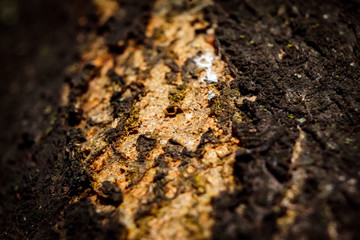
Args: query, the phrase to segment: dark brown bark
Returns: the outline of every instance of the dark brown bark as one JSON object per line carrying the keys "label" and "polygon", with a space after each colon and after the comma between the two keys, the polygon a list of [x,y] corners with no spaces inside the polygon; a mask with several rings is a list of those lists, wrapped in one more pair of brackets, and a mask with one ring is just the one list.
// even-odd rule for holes
{"label": "dark brown bark", "polygon": [[[209,23],[216,24],[214,43],[217,53],[226,64],[224,74],[231,75],[231,81],[211,85],[218,95],[209,101],[210,117],[215,119],[223,132],[238,140],[235,160],[233,164],[234,190],[224,191],[211,199],[213,225],[210,236],[203,235],[199,218],[186,218],[193,231],[190,238],[237,239],[355,239],[360,237],[357,223],[360,216],[360,144],[360,24],[360,4],[356,1],[258,1],[219,1],[201,10]],[[149,154],[160,144],[157,136],[140,134],[136,141],[137,156],[129,185],[124,189],[109,181],[97,182],[99,169],[93,166],[106,152],[111,152],[113,161],[124,162],[129,161],[117,144],[139,130],[138,111],[134,106],[149,93],[145,83],[151,69],[160,61],[170,69],[165,78],[168,85],[176,86],[170,94],[165,118],[175,118],[187,111],[180,108],[184,97],[198,77],[193,60],[189,58],[181,67],[176,64],[173,52],[167,52],[167,46],[157,47],[157,39],[163,38],[160,28],[151,37],[144,35],[154,7],[154,1],[129,1],[120,1],[120,10],[105,22],[101,22],[101,14],[95,14],[94,5],[84,7],[83,1],[41,4],[19,3],[19,23],[12,27],[4,27],[1,50],[4,54],[2,94],[1,143],[0,239],[126,239],[130,233],[117,209],[125,197],[122,191],[127,191],[138,184],[144,176]],[[125,75],[119,75],[112,69],[106,73],[115,87],[109,103],[113,119],[119,119],[116,127],[84,117],[85,112],[78,105],[90,90],[89,84],[101,75],[101,68],[80,60],[78,47],[84,46],[93,34],[104,37],[109,55],[115,58],[122,55],[131,44],[144,48],[143,54],[148,70],[135,69],[141,80],[127,84]],[[163,207],[171,202],[164,193],[170,170],[168,158],[181,162],[179,168],[184,173],[193,159],[202,162],[207,148],[219,146],[222,140],[217,131],[210,129],[203,133],[195,150],[191,151],[171,138],[162,149],[164,153],[155,159],[152,166],[156,171],[152,181],[154,197],[139,208],[134,217],[141,237],[146,238],[150,228],[147,224]],[[89,128],[100,127],[105,144],[103,148],[86,150],[82,148],[89,140]],[[168,19],[199,6],[199,1],[183,1],[171,4]],[[59,88],[65,83],[70,87],[68,102],[61,105]],[[198,197],[204,194],[194,178],[180,180],[196,188]],[[70,74],[64,69],[77,62],[81,62],[77,70]],[[210,25],[196,30],[196,34],[206,36]],[[99,206],[112,210],[98,212]],[[124,170],[126,177],[130,176],[129,168]],[[9,48],[9,42],[14,40],[14,48]],[[136,68],[129,63],[126,67],[130,69]],[[37,41],[36,48],[28,46]],[[184,83],[177,85],[178,77]],[[61,10],[52,10],[61,6]]]}

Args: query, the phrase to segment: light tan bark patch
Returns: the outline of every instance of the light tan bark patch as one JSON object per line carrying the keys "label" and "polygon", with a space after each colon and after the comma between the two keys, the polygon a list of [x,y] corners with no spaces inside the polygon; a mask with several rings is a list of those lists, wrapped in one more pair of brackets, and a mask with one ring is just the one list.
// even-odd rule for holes
{"label": "light tan bark patch", "polygon": [[[104,41],[101,37],[95,38],[84,51],[82,59],[100,68],[100,73],[89,84],[89,88],[78,100],[78,106],[83,110],[85,118],[102,124],[102,127],[87,127],[85,119],[77,126],[86,132],[87,141],[80,146],[84,150],[93,150],[84,163],[94,174],[94,188],[105,181],[110,181],[123,189],[124,201],[116,210],[120,215],[121,220],[129,231],[128,239],[203,239],[210,238],[213,224],[211,200],[222,191],[233,191],[234,183],[232,166],[238,141],[229,134],[225,135],[224,126],[219,126],[217,121],[211,114],[209,90],[218,96],[219,92],[212,84],[200,80],[204,73],[204,69],[200,68],[195,69],[196,78],[186,84],[180,73],[176,74],[176,84],[169,84],[166,80],[166,73],[172,71],[160,54],[164,54],[181,68],[188,59],[193,59],[205,53],[213,59],[210,68],[205,71],[215,74],[219,82],[227,84],[232,80],[226,65],[215,53],[213,42],[214,29],[204,20],[202,9],[211,3],[211,1],[197,1],[192,9],[169,16],[172,4],[169,0],[157,0],[146,31],[147,39],[152,38],[153,49],[162,48],[162,52],[150,51],[150,58],[158,58],[157,62],[149,62],[149,56],[145,57],[144,52],[148,51],[145,45],[137,45],[130,41],[124,52],[113,59],[107,51]],[[106,74],[109,69],[114,69],[116,73],[123,76],[127,84],[140,83],[145,86],[145,92],[133,105],[131,115],[136,113],[136,131],[128,132],[112,144],[106,143],[105,132],[117,126],[121,119],[113,119],[110,100],[113,93],[122,90],[120,86],[114,85]],[[177,142],[181,148],[196,153],[203,136],[210,128],[218,141],[205,144],[199,153],[187,158],[187,163],[182,166],[183,160],[165,154],[165,149],[171,141]],[[137,141],[142,134],[157,141],[143,160],[139,161],[140,154],[137,150]],[[109,207],[102,205],[95,194],[92,198],[98,211],[107,211]],[[139,211],[147,206],[149,214],[140,218],[135,217]],[[164,172],[162,185],[153,181],[159,172]],[[180,92],[179,101],[175,103],[169,96],[176,91]],[[166,163],[167,167],[156,166],[155,162],[160,156]],[[206,33],[196,33],[196,29],[208,27]],[[123,98],[131,96],[132,92],[128,90],[123,93]],[[168,112],[170,106],[177,111],[172,115]],[[156,199],[157,195],[156,191],[163,192],[160,200]],[[103,9],[105,18],[111,13]],[[101,152],[94,155],[94,149]],[[185,90],[178,89],[183,85]],[[143,71],[149,74],[142,75]],[[100,7],[104,5],[97,3]]]}

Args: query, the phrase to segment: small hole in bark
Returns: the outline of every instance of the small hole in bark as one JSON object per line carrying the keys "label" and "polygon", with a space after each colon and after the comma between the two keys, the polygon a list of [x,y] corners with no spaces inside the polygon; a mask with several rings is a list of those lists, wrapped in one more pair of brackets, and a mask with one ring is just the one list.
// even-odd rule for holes
{"label": "small hole in bark", "polygon": [[183,113],[182,109],[176,106],[168,106],[165,110],[165,112],[164,110],[166,116],[173,117],[177,114],[182,113]]}

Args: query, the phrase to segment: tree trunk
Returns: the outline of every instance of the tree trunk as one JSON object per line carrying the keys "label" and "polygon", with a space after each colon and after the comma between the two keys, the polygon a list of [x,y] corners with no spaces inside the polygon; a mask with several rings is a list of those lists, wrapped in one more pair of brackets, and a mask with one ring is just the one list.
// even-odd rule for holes
{"label": "tree trunk", "polygon": [[[22,127],[9,132],[22,136],[17,146],[8,149],[2,160],[3,168],[0,212],[1,216],[1,239],[353,239],[360,238],[357,221],[360,217],[359,152],[360,130],[359,119],[360,73],[359,62],[360,46],[359,3],[355,1],[316,1],[305,3],[301,1],[219,1],[201,0],[95,1],[85,11],[80,2],[67,4],[68,25],[76,35],[77,44],[60,37],[58,43],[51,45],[51,37],[43,41],[53,47],[66,46],[77,47],[77,58],[72,57],[74,50],[56,52],[53,48],[43,48],[39,58],[34,57],[34,67],[24,64],[28,76],[39,77],[50,83],[30,79],[40,90],[34,90],[31,114],[22,117]],[[60,81],[50,79],[45,72],[50,71],[64,81],[58,89]],[[50,51],[49,68],[43,67],[46,51]],[[49,87],[48,94],[53,103],[42,97]],[[63,72],[55,63],[58,58],[60,67],[67,66]],[[16,108],[21,114],[28,105]]]}

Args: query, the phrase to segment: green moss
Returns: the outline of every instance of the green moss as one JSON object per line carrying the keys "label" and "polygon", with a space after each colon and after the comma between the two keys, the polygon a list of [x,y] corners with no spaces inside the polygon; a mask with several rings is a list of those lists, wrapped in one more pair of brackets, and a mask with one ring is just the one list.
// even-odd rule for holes
{"label": "green moss", "polygon": [[247,45],[248,46],[253,45],[255,42],[252,40],[248,42]]}
{"label": "green moss", "polygon": [[236,111],[233,116],[232,118],[233,122],[239,123],[243,122],[243,120],[244,116],[243,116],[242,112],[238,111]]}
{"label": "green moss", "polygon": [[171,91],[169,94],[169,100],[170,106],[176,106],[180,104],[181,102],[185,97],[187,90],[186,86],[185,85],[181,85],[177,87],[175,91]]}
{"label": "green moss", "polygon": [[126,132],[127,133],[128,133],[140,126],[139,117],[139,111],[136,109],[132,109],[132,110],[129,117],[126,120],[124,124],[124,128]]}
{"label": "green moss", "polygon": [[213,103],[211,107],[211,113],[216,116],[219,116],[221,113],[223,108],[222,105],[221,100],[219,98],[215,98],[213,101]]}
{"label": "green moss", "polygon": [[238,98],[240,95],[239,91],[234,89],[227,88],[223,90],[220,95],[212,99],[211,112],[212,115],[219,116],[226,114],[224,115],[229,115],[230,112],[232,116],[233,109],[234,110],[232,106],[229,103],[229,99],[231,99]]}
{"label": "green moss", "polygon": [[302,77],[302,75],[298,73],[296,73],[293,75],[299,79],[303,78]]}
{"label": "green moss", "polygon": [[195,191],[199,194],[201,194],[205,193],[206,179],[205,181],[204,177],[199,174],[195,174],[192,178],[192,187],[197,190]]}
{"label": "green moss", "polygon": [[313,23],[312,28],[315,29],[319,28],[320,25],[317,23],[315,24],[314,25]]}
{"label": "green moss", "polygon": [[193,215],[188,214],[183,217],[182,221],[185,225],[186,229],[191,233],[191,236],[188,236],[190,240],[191,239],[206,239],[206,237],[204,233],[204,230],[199,218],[197,216],[193,216]]}
{"label": "green moss", "polygon": [[45,131],[42,137],[45,137],[49,135],[53,130],[56,122],[58,118],[57,114],[55,112],[51,117],[50,125],[49,126]]}

